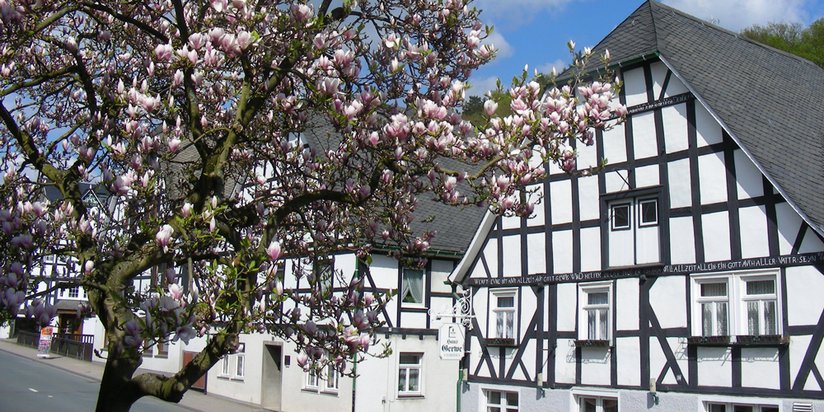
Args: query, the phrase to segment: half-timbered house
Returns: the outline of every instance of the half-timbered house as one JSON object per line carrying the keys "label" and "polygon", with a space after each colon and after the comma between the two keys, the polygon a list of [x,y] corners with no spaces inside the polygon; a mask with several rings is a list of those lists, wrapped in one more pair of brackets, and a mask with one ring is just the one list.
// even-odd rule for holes
{"label": "half-timbered house", "polygon": [[620,98],[629,111],[626,122],[596,136],[594,146],[577,145],[579,169],[608,160],[604,171],[592,176],[567,174],[552,165],[548,179],[539,186],[546,198],[532,219],[486,217],[451,279],[471,289],[476,316],[468,336],[462,367],[468,376],[461,399],[462,411],[676,411],[807,411],[824,409],[824,242],[824,193],[820,183],[824,173],[824,71],[810,62],[757,43],[659,3],[646,1],[593,49],[596,55],[609,49],[614,71],[624,82]]}

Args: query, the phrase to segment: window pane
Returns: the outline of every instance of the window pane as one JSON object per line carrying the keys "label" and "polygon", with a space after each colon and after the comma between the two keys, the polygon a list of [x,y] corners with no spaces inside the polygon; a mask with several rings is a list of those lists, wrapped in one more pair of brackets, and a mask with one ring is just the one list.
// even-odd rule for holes
{"label": "window pane", "polygon": [[489,399],[488,403],[493,404],[500,405],[501,403],[501,392],[494,391],[490,391],[489,393],[488,391]]}
{"label": "window pane", "polygon": [[722,283],[703,283],[700,285],[701,297],[723,297],[727,296],[727,286],[726,281]]}
{"label": "window pane", "polygon": [[512,312],[505,312],[506,326],[506,338],[513,338],[514,336],[514,313]]}
{"label": "window pane", "polygon": [[717,335],[721,336],[725,336],[729,334],[728,332],[727,311],[727,302],[716,302],[717,314]]}
{"label": "window pane", "polygon": [[772,294],[776,293],[775,292],[775,282],[771,279],[766,280],[748,281],[747,280],[746,285],[747,295]]}
{"label": "window pane", "polygon": [[591,292],[587,294],[588,304],[593,305],[604,304],[608,304],[608,292]]}
{"label": "window pane", "polygon": [[726,406],[722,404],[713,404],[709,406],[709,408],[708,412],[726,412]]}
{"label": "window pane", "polygon": [[617,412],[618,410],[618,403],[617,399],[603,399],[603,412]]}
{"label": "window pane", "polygon": [[732,408],[734,412],[753,412],[753,406],[745,405],[736,405]]}
{"label": "window pane", "polygon": [[612,207],[613,221],[613,229],[628,228],[630,224],[630,218],[629,214],[630,210],[629,205],[616,205]]}
{"label": "window pane", "polygon": [[761,406],[761,412],[777,412],[779,411],[778,407],[774,406]]}
{"label": "window pane", "polygon": [[501,296],[497,297],[497,307],[502,308],[512,308],[515,306],[514,303],[514,296]]}
{"label": "window pane", "polygon": [[415,269],[403,269],[402,301],[406,303],[423,303],[423,271]]}
{"label": "window pane", "polygon": [[500,338],[504,337],[504,318],[506,313],[504,312],[496,312],[496,337]]}
{"label": "window pane", "polygon": [[747,303],[747,308],[748,330],[748,334],[752,335],[756,335],[760,334],[759,321],[759,313],[758,309],[760,302],[758,301],[751,301]]}
{"label": "window pane", "polygon": [[410,369],[409,372],[408,387],[408,391],[413,392],[419,392],[419,369]]}
{"label": "window pane", "polygon": [[597,402],[596,398],[579,398],[580,412],[596,412]]}
{"label": "window pane", "polygon": [[487,408],[487,411],[490,412],[501,412],[501,411],[500,407],[491,407],[491,406]]}
{"label": "window pane", "polygon": [[641,203],[641,224],[651,224],[657,222],[657,200],[652,200],[650,201],[645,201]]}
{"label": "window pane", "polygon": [[776,305],[776,301],[764,301],[764,334],[769,335],[776,335],[777,333]]}
{"label": "window pane", "polygon": [[597,319],[596,318],[596,314],[594,310],[587,310],[588,322],[587,324],[588,328],[587,339],[596,339],[596,333],[597,327],[596,323]]}
{"label": "window pane", "polygon": [[418,365],[420,360],[421,355],[413,354],[406,354],[402,353],[401,355],[400,353],[400,363],[406,365]]}
{"label": "window pane", "polygon": [[518,406],[518,394],[514,392],[507,392],[506,395],[507,406]]}
{"label": "window pane", "polygon": [[715,303],[701,303],[702,313],[702,336],[713,336],[713,318],[712,309]]}
{"label": "window pane", "polygon": [[598,310],[600,319],[599,320],[599,330],[600,333],[597,339],[607,340],[608,336],[607,326],[608,324],[608,310],[604,309]]}
{"label": "window pane", "polygon": [[237,356],[237,358],[236,375],[242,377],[244,374],[244,356]]}
{"label": "window pane", "polygon": [[407,382],[406,375],[408,371],[409,370],[405,368],[401,368],[400,370],[399,368],[398,383],[398,391],[401,392],[406,392],[407,390]]}

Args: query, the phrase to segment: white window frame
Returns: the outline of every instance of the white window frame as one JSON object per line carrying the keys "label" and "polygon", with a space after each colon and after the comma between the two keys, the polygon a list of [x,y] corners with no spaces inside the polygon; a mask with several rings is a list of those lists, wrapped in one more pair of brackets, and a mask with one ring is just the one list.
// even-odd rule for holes
{"label": "white window frame", "polygon": [[[520,394],[518,390],[507,390],[491,388],[481,390],[482,398],[485,412],[489,412],[493,411],[493,408],[498,408],[497,410],[501,412],[520,411]],[[495,404],[490,403],[491,393],[500,393],[500,402]],[[509,405],[509,401],[506,397],[507,394],[515,394],[518,402],[514,405]]]}
{"label": "white window frame", "polygon": [[[613,283],[610,281],[578,285],[579,295],[579,317],[578,340],[585,340],[607,341],[612,342],[613,336],[613,313],[614,309],[613,298]],[[593,337],[589,335],[589,313],[592,311],[599,311],[606,310],[606,336],[597,336]],[[588,304],[588,296],[595,293],[607,293],[607,304]],[[596,323],[595,328],[596,333],[601,330],[602,325],[600,321],[601,317],[596,315],[595,319]]]}
{"label": "white window frame", "polygon": [[219,378],[243,381],[245,377],[246,362],[245,361],[245,343],[240,343],[237,351],[233,354],[227,354],[223,356],[220,373],[218,375]]}
{"label": "white window frame", "polygon": [[404,301],[404,296],[399,297],[402,306],[407,307],[424,307],[425,305],[427,292],[426,287],[426,280],[427,274],[425,268],[403,267],[401,269],[401,283],[400,287],[399,292],[402,295],[404,286],[403,286],[406,281],[406,272],[409,271],[420,272],[421,291],[421,295],[420,302],[408,302]]}
{"label": "white window frame", "polygon": [[233,370],[233,374],[232,379],[243,380],[245,377],[245,369],[246,365],[245,360],[245,343],[240,343],[237,352],[233,355],[235,358],[235,367]]}
{"label": "white window frame", "polygon": [[[643,227],[654,226],[658,225],[659,217],[658,198],[645,198],[636,200],[637,208],[637,221],[638,227]],[[644,221],[643,206],[649,203],[654,204],[655,210],[655,220],[647,222]]]}
{"label": "white window frame", "polygon": [[[727,272],[691,275],[691,290],[692,336],[729,336],[754,335],[748,330],[747,307],[747,302],[758,300],[773,300],[775,304],[775,333],[770,335],[783,335],[781,291],[781,276],[780,271],[773,269],[738,272]],[[700,285],[708,283],[720,283],[725,281],[727,285],[727,335],[704,335],[701,316],[702,312],[701,303],[713,301],[712,298],[702,298],[700,294]],[[774,284],[774,293],[770,294],[751,296],[746,293],[747,281],[772,280]],[[754,336],[765,336],[763,324],[758,334]]]}
{"label": "white window frame", "polygon": [[719,405],[725,407],[725,412],[733,412],[735,406],[753,407],[753,412],[765,412],[763,408],[775,408],[775,411],[782,411],[780,404],[768,404],[757,402],[754,403],[745,401],[743,402],[738,401],[734,402],[724,401],[703,401],[703,411],[710,412],[712,406]]}
{"label": "white window frame", "polygon": [[572,398],[571,407],[572,412],[581,412],[581,406],[580,401],[585,398],[596,399],[596,412],[603,412],[603,400],[607,399],[616,400],[617,402],[618,411],[621,411],[621,402],[617,392],[606,390],[600,390],[593,388],[573,388],[570,394]]}
{"label": "white window frame", "polygon": [[[518,289],[501,289],[491,291],[491,296],[492,304],[490,305],[492,314],[491,319],[491,323],[492,330],[489,334],[492,338],[503,339],[513,339],[517,344],[518,328],[517,330],[518,316]],[[507,332],[508,330],[506,320],[504,316],[503,334],[499,334],[497,326],[499,315],[505,315],[510,314],[511,326],[511,337]],[[500,298],[508,298],[511,297],[513,302],[512,307],[501,307],[497,305]]]}
{"label": "white window frame", "polygon": [[313,369],[310,369],[304,372],[305,377],[303,389],[317,392],[320,388],[320,383],[321,379],[317,372]]}
{"label": "white window frame", "polygon": [[[632,228],[633,216],[633,201],[626,202],[625,200],[620,202],[616,202],[609,205],[610,217],[610,231],[617,231],[628,230]],[[627,224],[619,226],[615,224],[615,209],[619,207],[627,209]]]}
{"label": "white window frame", "polygon": [[334,364],[329,364],[326,368],[326,377],[323,384],[323,391],[329,393],[336,393],[339,391],[340,379],[340,375],[336,369]]}
{"label": "white window frame", "polygon": [[[424,353],[418,352],[399,352],[398,359],[398,397],[422,397],[424,392],[423,387],[424,382],[423,375],[423,363]],[[417,390],[409,390],[409,378],[411,370],[417,370],[418,374],[418,385]],[[417,364],[407,363],[402,363],[400,359],[404,356],[413,356],[417,357]],[[402,380],[401,375],[405,376]],[[401,386],[403,381],[403,389]]]}

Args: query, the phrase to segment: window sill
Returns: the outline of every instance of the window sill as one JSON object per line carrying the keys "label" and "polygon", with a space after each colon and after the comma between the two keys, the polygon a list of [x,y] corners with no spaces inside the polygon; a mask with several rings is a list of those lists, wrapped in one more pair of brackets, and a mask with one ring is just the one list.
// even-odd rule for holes
{"label": "window sill", "polygon": [[517,347],[518,345],[514,338],[491,338],[486,340],[486,346],[507,347]]}
{"label": "window sill", "polygon": [[576,347],[597,347],[606,348],[611,346],[611,340],[598,340],[584,339],[582,340],[575,340],[574,342]]}
{"label": "window sill", "polygon": [[401,400],[412,400],[416,399],[420,400],[425,398],[423,394],[416,393],[414,394],[407,394],[399,393],[398,395],[398,399]]}
{"label": "window sill", "polygon": [[789,337],[782,335],[737,335],[735,336],[692,336],[687,338],[687,344],[698,346],[735,347],[784,346],[789,344]]}

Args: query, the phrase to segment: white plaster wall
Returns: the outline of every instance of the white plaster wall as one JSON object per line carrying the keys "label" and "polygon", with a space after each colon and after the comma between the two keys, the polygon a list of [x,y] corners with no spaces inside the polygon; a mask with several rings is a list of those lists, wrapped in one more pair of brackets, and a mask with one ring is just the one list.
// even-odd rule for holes
{"label": "white plaster wall", "polygon": [[686,317],[688,309],[686,301],[686,285],[684,277],[680,276],[663,276],[658,278],[650,289],[649,298],[650,305],[659,321],[662,328],[688,327]]}
{"label": "white plaster wall", "polygon": [[[790,373],[791,379],[797,376],[801,366],[802,361],[811,341],[812,336],[808,335],[796,335],[791,338],[789,346]],[[808,385],[811,381],[815,382],[815,378],[811,375],[807,380]]]}
{"label": "white plaster wall", "polygon": [[[244,378],[241,380],[219,377],[223,360],[217,362],[207,374],[207,389],[208,393],[214,394],[241,401],[260,405],[261,399],[261,389],[263,354],[263,341],[271,339],[270,335],[256,334],[242,334],[239,339],[245,346],[245,363]],[[294,352],[284,350],[285,355],[292,355],[293,361],[293,369],[297,368],[294,362]],[[283,373],[284,381],[287,374]],[[235,367],[232,362],[230,367]]]}
{"label": "white plaster wall", "polygon": [[629,118],[632,123],[634,143],[633,147],[635,159],[642,159],[657,156],[658,151],[654,119],[654,112],[650,111],[635,115]]}
{"label": "white plaster wall", "polygon": [[673,74],[670,78],[665,95],[665,97],[673,96],[685,93],[689,91],[682,81],[678,77]]}
{"label": "white plaster wall", "polygon": [[627,160],[626,142],[625,136],[626,136],[624,125],[618,125],[609,130],[603,132],[604,156],[608,163],[609,164],[616,164],[624,162]]}
{"label": "white plaster wall", "polygon": [[691,263],[695,262],[695,243],[692,217],[683,217],[679,218],[670,218],[670,256],[672,264],[687,263]]}
{"label": "white plaster wall", "polygon": [[617,338],[615,348],[617,355],[617,385],[636,386],[641,385],[640,368],[641,362],[639,353],[640,341],[638,337],[631,337],[627,338]]}
{"label": "white plaster wall", "polygon": [[730,259],[729,223],[727,211],[702,215],[703,240],[705,260],[709,262],[726,260]]}
{"label": "white plaster wall", "polygon": [[600,270],[602,264],[600,250],[601,246],[600,235],[600,228],[595,227],[593,228],[584,228],[580,229],[581,271],[595,271]]}
{"label": "white plaster wall", "polygon": [[568,223],[572,221],[572,201],[571,180],[562,180],[560,181],[555,181],[550,183],[550,200],[552,203],[551,214],[552,224]]}
{"label": "white plaster wall", "polygon": [[626,98],[626,106],[629,107],[647,102],[646,85],[643,66],[638,68],[622,72]]}
{"label": "white plaster wall", "polygon": [[[615,288],[616,322],[616,330],[630,330],[634,331],[639,329],[639,286],[638,279],[632,278],[628,279],[617,279]],[[619,360],[622,359],[619,354]]]}
{"label": "white plaster wall", "polygon": [[824,276],[813,267],[809,266],[799,266],[795,267],[787,267],[785,272],[787,289],[787,307],[788,323],[790,326],[801,325],[816,325],[824,308],[824,301],[821,297],[824,286]]}
{"label": "white plaster wall", "polygon": [[519,277],[522,275],[521,262],[521,241],[519,233],[514,235],[503,236],[501,241],[504,252],[503,255],[503,275],[506,277]]}
{"label": "white plaster wall", "polygon": [[688,149],[688,128],[686,116],[686,103],[665,107],[661,109],[662,118],[662,122],[664,126],[665,137],[665,148],[667,153],[672,153]]}
{"label": "white plaster wall", "polygon": [[546,252],[545,237],[544,233],[533,233],[527,235],[527,268],[529,274],[542,273],[547,273],[546,260]]}
{"label": "white plaster wall", "polygon": [[[557,285],[557,327],[558,331],[576,331],[575,319],[577,308],[577,286],[573,283],[562,283]],[[560,343],[559,348],[560,351]]]}
{"label": "white plaster wall", "polygon": [[636,179],[636,188],[640,188],[647,187],[656,186],[660,184],[658,165],[652,165],[636,168],[634,171]]}
{"label": "white plaster wall", "polygon": [[626,169],[617,169],[612,171],[602,173],[605,180],[605,189],[607,193],[611,193],[628,190],[629,188],[627,182],[629,181],[628,177],[629,173]]}
{"label": "white plaster wall", "polygon": [[742,348],[741,375],[743,387],[752,387],[774,389],[780,389],[780,374],[777,348]]}
{"label": "white plaster wall", "polygon": [[492,277],[498,277],[498,252],[497,254],[498,243],[497,239],[493,238],[489,238],[483,250],[484,257],[487,263],[488,268]]}
{"label": "white plaster wall", "polygon": [[747,258],[765,256],[769,256],[769,243],[767,237],[768,232],[767,227],[767,219],[765,206],[755,206],[753,207],[745,207],[739,209],[739,220],[741,247],[742,257]]}
{"label": "white plaster wall", "polygon": [[690,167],[688,159],[682,159],[668,163],[668,184],[670,200],[670,207],[675,208],[691,206],[692,200],[691,188]]}
{"label": "white plaster wall", "polygon": [[727,202],[726,175],[726,170],[722,152],[716,152],[698,157],[698,163],[700,188],[700,195],[702,204],[709,204],[723,202]]}
{"label": "white plaster wall", "polygon": [[501,219],[503,229],[508,229],[519,228],[520,226],[520,217],[516,216],[502,216]]}
{"label": "white plaster wall", "polygon": [[797,235],[802,223],[801,217],[786,203],[780,203],[776,205],[776,215],[779,243],[779,250],[782,255],[790,254]]}
{"label": "white plaster wall", "polygon": [[556,375],[556,382],[561,383],[575,383],[576,369],[575,347],[572,339],[557,339],[557,347],[555,351]]}
{"label": "white plaster wall", "polygon": [[553,240],[552,245],[554,273],[570,273],[572,270],[572,230],[567,230],[565,231],[553,231],[552,236]]}
{"label": "white plaster wall", "polygon": [[454,266],[454,261],[433,259],[431,262],[431,277],[432,275],[431,289],[433,292],[446,293],[452,293],[452,288],[443,282],[446,281]]}
{"label": "white plaster wall", "polygon": [[597,157],[597,152],[595,144],[588,146],[578,141],[576,144],[576,151],[578,155],[577,162],[578,169],[585,169],[591,167],[597,167],[600,163]]}
{"label": "white plaster wall", "polygon": [[808,230],[804,237],[800,248],[799,249],[799,253],[807,253],[818,252],[824,250],[824,244],[818,237],[813,230]]}
{"label": "white plaster wall", "polygon": [[722,131],[720,126],[700,102],[696,101],[695,107],[696,113],[697,146],[701,147],[722,142]]}
{"label": "white plaster wall", "polygon": [[719,348],[715,347],[699,347],[697,353],[698,382],[699,386],[723,386],[727,387],[731,386],[731,357],[729,348],[723,347]]}
{"label": "white plaster wall", "polygon": [[[599,201],[598,184],[599,174],[578,178],[579,204],[579,216],[582,221],[596,219],[600,218]],[[552,201],[552,199],[545,199],[545,201]]]}
{"label": "white plaster wall", "polygon": [[581,383],[584,385],[610,385],[611,361],[612,354],[610,349],[605,347],[584,347],[581,351]]}
{"label": "white plaster wall", "polygon": [[484,334],[485,337],[488,336],[487,331],[487,322],[488,324],[491,309],[490,305],[491,301],[490,292],[489,288],[479,288],[477,292],[474,294],[473,301],[473,307],[478,324],[480,327],[480,332]]}
{"label": "white plaster wall", "polygon": [[652,79],[653,97],[654,100],[658,100],[661,93],[666,76],[669,70],[662,62],[658,61],[650,65],[650,71]]}
{"label": "white plaster wall", "polygon": [[736,176],[737,195],[739,199],[744,199],[762,196],[764,191],[762,174],[758,170],[753,163],[742,150],[738,149],[734,151],[734,157]]}

